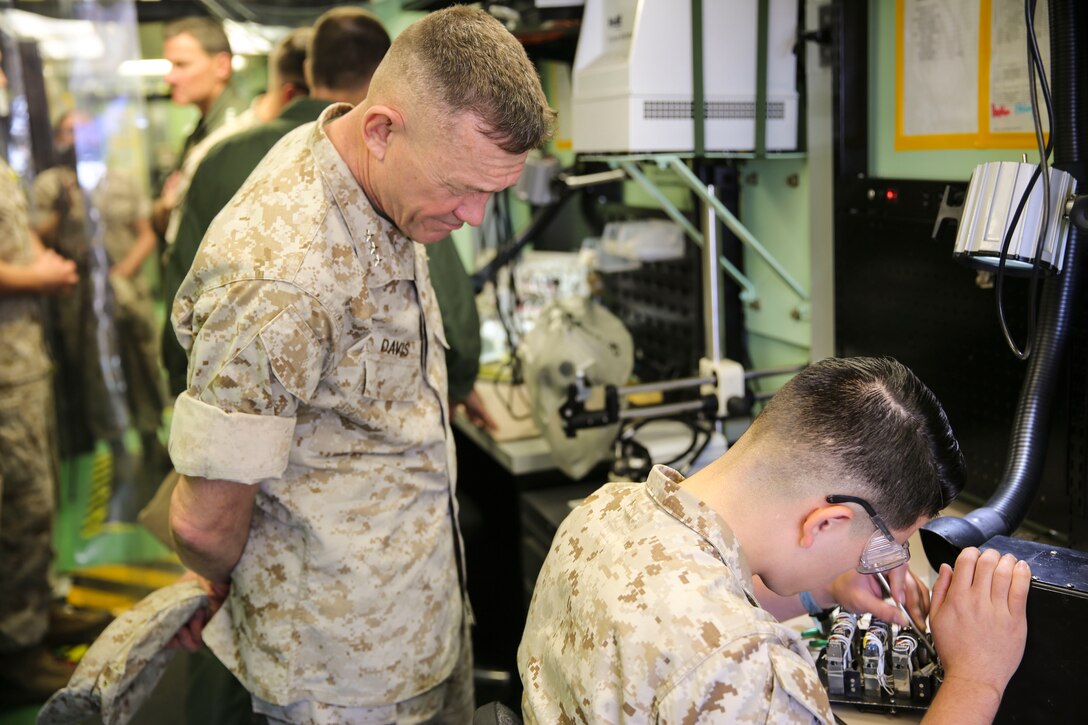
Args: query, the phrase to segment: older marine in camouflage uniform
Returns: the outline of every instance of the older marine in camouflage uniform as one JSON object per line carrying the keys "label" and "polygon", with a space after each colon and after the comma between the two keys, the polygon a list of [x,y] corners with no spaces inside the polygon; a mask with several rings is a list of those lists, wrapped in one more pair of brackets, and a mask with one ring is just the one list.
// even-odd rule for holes
{"label": "older marine in camouflage uniform", "polygon": [[[52,596],[48,575],[52,554],[52,531],[55,481],[54,460],[48,425],[52,398],[49,375],[51,369],[44,345],[42,329],[42,301],[35,296],[0,296],[0,573],[0,654],[36,645],[42,640],[48,625],[48,605]],[[27,202],[13,170],[0,158],[0,260],[15,265],[29,264],[34,253],[30,236]]]}
{"label": "older marine in camouflage uniform", "polygon": [[188,390],[177,399],[169,448],[177,470],[183,475],[260,485],[247,544],[232,573],[230,597],[204,630],[204,641],[255,696],[255,709],[273,718],[322,722],[416,722],[436,714],[450,687],[464,687],[460,712],[471,711],[471,670],[456,519],[443,326],[429,278],[425,251],[374,211],[323,129],[351,107],[340,103],[280,140],[213,224],[178,295],[173,314],[177,336],[190,355]]}
{"label": "older marine in camouflage uniform", "polygon": [[795,632],[761,609],[754,596],[752,574],[732,532],[719,515],[680,485],[684,477],[668,467],[656,466],[644,484],[612,483],[596,491],[569,515],[560,528],[538,579],[517,660],[525,689],[523,704],[526,723],[678,723],[715,722],[832,723],[834,719],[811,657]]}

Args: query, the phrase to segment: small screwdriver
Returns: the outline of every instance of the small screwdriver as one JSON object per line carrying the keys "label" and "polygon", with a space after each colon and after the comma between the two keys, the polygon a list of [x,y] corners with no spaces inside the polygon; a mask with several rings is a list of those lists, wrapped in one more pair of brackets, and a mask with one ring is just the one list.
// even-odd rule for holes
{"label": "small screwdriver", "polygon": [[934,661],[938,661],[938,656],[935,648],[926,635],[926,630],[924,626],[919,624],[901,602],[896,599],[891,590],[890,584],[885,576],[881,571],[873,574],[880,584],[887,597],[891,598],[899,610],[907,619],[911,623],[918,634],[919,639],[929,652]]}

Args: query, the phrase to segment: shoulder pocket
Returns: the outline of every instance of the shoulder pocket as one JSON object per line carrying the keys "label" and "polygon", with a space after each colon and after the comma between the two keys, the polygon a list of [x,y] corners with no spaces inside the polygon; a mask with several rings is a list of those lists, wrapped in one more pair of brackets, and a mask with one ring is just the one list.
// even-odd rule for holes
{"label": "shoulder pocket", "polygon": [[308,404],[312,397],[320,378],[323,361],[322,352],[310,329],[299,317],[298,313],[289,306],[261,329],[259,338],[275,377],[291,395]]}

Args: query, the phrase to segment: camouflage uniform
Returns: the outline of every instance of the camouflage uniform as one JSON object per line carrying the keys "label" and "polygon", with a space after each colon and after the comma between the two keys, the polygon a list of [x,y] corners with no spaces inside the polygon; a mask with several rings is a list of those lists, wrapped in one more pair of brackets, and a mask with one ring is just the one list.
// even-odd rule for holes
{"label": "camouflage uniform", "polygon": [[[229,599],[204,630],[204,641],[255,696],[257,709],[277,719],[294,719],[302,707],[323,721],[367,722],[369,707],[391,720],[399,703],[444,690],[464,649],[461,557],[455,512],[443,326],[428,274],[425,251],[376,214],[325,133],[322,126],[351,108],[334,104],[320,118],[289,133],[269,153],[210,228],[174,303],[175,332],[190,358],[188,388],[176,403],[169,446],[180,474],[259,485],[248,542],[234,571]],[[470,720],[471,704],[453,720]],[[328,705],[354,710],[330,714]]]}
{"label": "camouflage uniform", "polygon": [[[110,276],[114,296],[118,350],[126,385],[126,396],[133,427],[142,433],[155,433],[162,424],[162,414],[167,402],[166,386],[159,359],[160,327],[156,320],[150,287],[145,276],[139,270],[132,278]],[[91,196],[104,222],[103,242],[110,265],[116,265],[126,258],[138,240],[138,220],[148,219],[151,213],[151,201],[134,176],[117,171],[109,171]]]}
{"label": "camouflage uniform", "polygon": [[[84,203],[73,168],[58,166],[39,174],[33,187],[34,215],[38,221],[60,209],[60,225],[51,246],[63,256],[75,262],[81,279],[72,293],[53,300],[53,316],[57,330],[57,349],[66,396],[82,396],[82,401],[60,401],[65,405],[73,404],[94,437],[113,439],[124,433],[112,415],[101,368],[90,266],[90,245],[86,233]],[[154,433],[159,427],[166,400],[165,385],[158,361],[159,344],[149,287],[140,274],[131,279],[110,277],[115,295],[115,317],[117,345],[126,384],[128,406],[135,427],[143,433]],[[136,222],[150,214],[150,202],[132,176],[111,170],[91,195],[103,223],[103,242],[110,265],[118,264],[131,250],[136,241]],[[67,196],[69,205],[59,200]]]}
{"label": "camouflage uniform", "polygon": [[679,485],[684,478],[668,467],[655,466],[645,484],[611,483],[589,496],[561,525],[537,582],[517,660],[524,688],[523,706],[526,724],[547,723],[833,722],[828,700],[811,659],[796,633],[759,607],[753,595],[751,574],[739,545],[721,517]]}
{"label": "camouflage uniform", "polygon": [[[44,637],[48,622],[48,603],[51,597],[48,573],[52,557],[52,526],[54,510],[55,471],[48,424],[51,399],[49,384],[50,366],[43,342],[40,300],[34,297],[0,295],[0,573],[0,653],[35,645]],[[13,171],[0,159],[0,259],[9,264],[28,264],[33,256],[26,199]]]}

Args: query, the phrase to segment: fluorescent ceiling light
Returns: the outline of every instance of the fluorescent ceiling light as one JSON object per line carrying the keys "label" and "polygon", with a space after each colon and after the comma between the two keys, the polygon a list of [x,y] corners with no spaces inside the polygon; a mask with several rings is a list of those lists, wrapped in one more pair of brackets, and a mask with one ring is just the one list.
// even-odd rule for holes
{"label": "fluorescent ceiling light", "polygon": [[131,59],[122,62],[118,69],[119,74],[123,76],[133,77],[137,76],[144,77],[163,77],[171,70],[171,65],[170,61],[160,58],[155,59]]}

